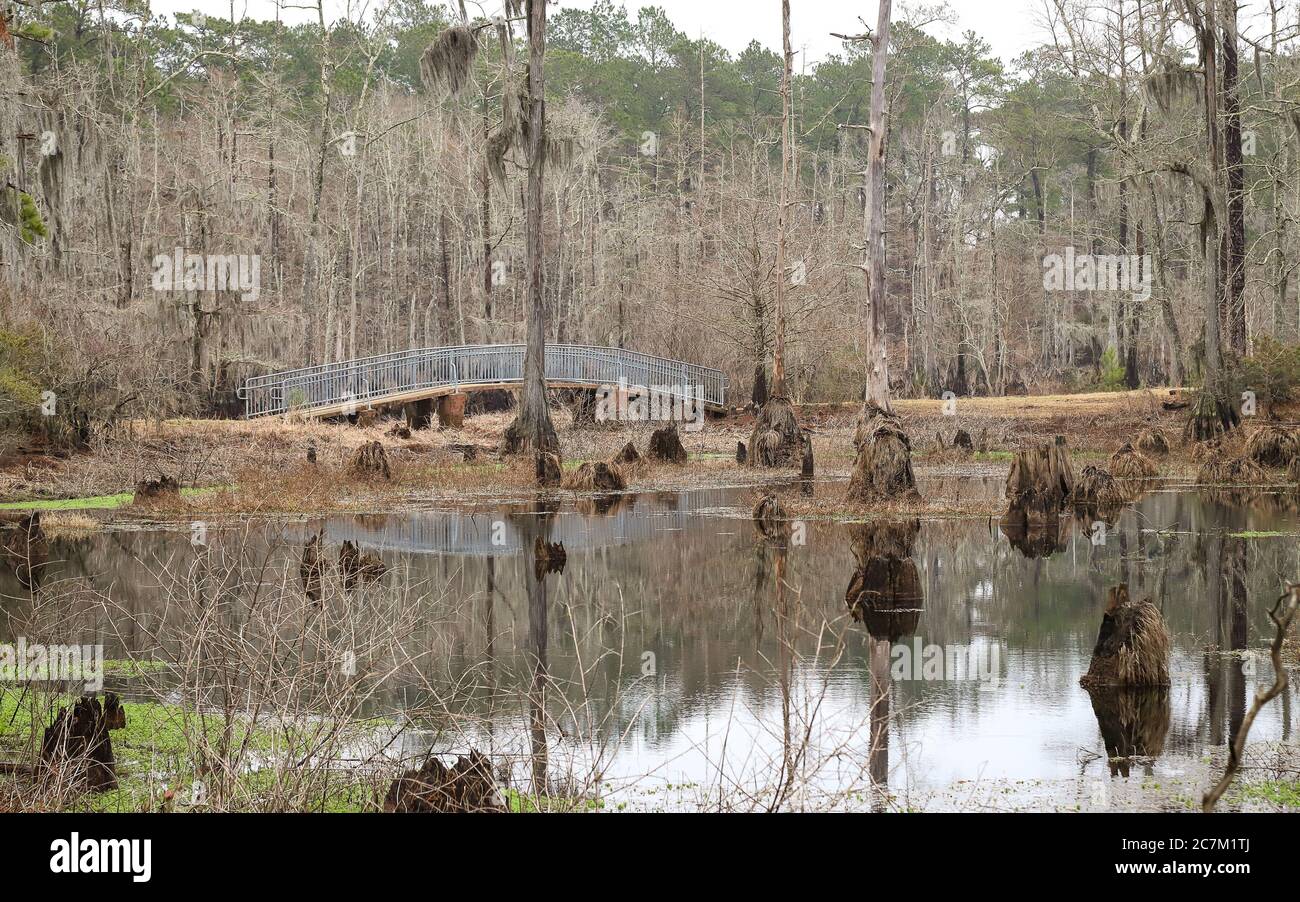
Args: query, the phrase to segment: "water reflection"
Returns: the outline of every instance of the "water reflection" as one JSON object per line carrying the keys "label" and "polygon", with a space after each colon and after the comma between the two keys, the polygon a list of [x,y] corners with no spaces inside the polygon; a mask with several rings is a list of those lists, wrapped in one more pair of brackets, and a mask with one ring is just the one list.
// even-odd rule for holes
{"label": "water reflection", "polygon": [[[1239,728],[1253,685],[1271,678],[1269,661],[1257,652],[1270,633],[1264,611],[1297,568],[1298,515],[1286,503],[1239,505],[1190,493],[1156,492],[1119,513],[1098,543],[1090,526],[1055,517],[1056,532],[1030,556],[986,519],[842,525],[808,520],[804,542],[760,537],[748,521],[754,500],[744,491],[713,490],[454,511],[434,511],[209,530],[209,551],[194,548],[186,529],[131,530],[79,539],[47,538],[46,562],[34,572],[0,562],[0,641],[9,641],[34,605],[32,585],[76,587],[61,612],[61,627],[84,641],[103,640],[110,658],[149,652],[157,639],[185,628],[183,614],[204,604],[236,634],[256,609],[253,599],[214,577],[223,561],[281,575],[307,598],[319,591],[303,546],[320,534],[324,600],[285,622],[287,634],[330,638],[335,607],[351,605],[382,619],[391,595],[409,596],[419,611],[399,637],[427,668],[418,679],[377,691],[366,713],[386,715],[423,696],[444,699],[477,726],[471,738],[425,723],[431,741],[462,752],[472,744],[519,768],[518,787],[555,796],[574,761],[593,767],[615,797],[647,806],[691,807],[696,789],[668,800],[663,787],[742,787],[760,807],[854,784],[860,765],[876,789],[866,804],[920,807],[955,807],[952,787],[1013,787],[999,796],[1015,806],[1024,780],[1058,787],[1079,779],[1080,748],[1098,753],[1088,778],[1187,775]],[[1159,606],[1172,634],[1171,687],[1163,692],[1091,695],[1077,686],[1097,637],[1097,598],[1122,581]],[[909,638],[954,649],[1001,648],[1004,680],[994,692],[968,682],[891,677],[890,644]],[[333,558],[345,540],[382,557],[388,573],[346,601],[329,590]],[[1294,686],[1256,720],[1252,742],[1290,738]],[[566,546],[564,572],[537,575],[537,540]],[[179,585],[193,608],[167,603]],[[848,808],[865,800],[836,797]]]}
{"label": "water reflection", "polygon": [[918,520],[878,521],[848,527],[849,544],[857,565],[845,594],[845,601],[854,620],[862,624],[870,637],[868,668],[870,675],[870,774],[873,786],[873,810],[884,810],[888,791],[891,675],[891,652],[893,644],[916,633],[924,605],[924,597],[919,571],[912,557],[914,544],[920,528]]}

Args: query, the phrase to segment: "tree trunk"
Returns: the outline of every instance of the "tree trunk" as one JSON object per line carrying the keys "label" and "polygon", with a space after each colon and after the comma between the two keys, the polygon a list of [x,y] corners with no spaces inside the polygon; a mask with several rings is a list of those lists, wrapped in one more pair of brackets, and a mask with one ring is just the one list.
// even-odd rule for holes
{"label": "tree trunk", "polygon": [[890,402],[885,319],[883,306],[886,292],[885,197],[885,79],[890,28],[891,0],[879,0],[877,28],[872,39],[872,84],[869,120],[870,133],[868,177],[868,206],[866,229],[867,257],[865,265],[867,277],[867,349],[868,357],[864,406],[864,416],[872,406],[892,415]]}
{"label": "tree trunk", "polygon": [[782,167],[778,207],[775,309],[774,360],[772,394],[775,399],[787,399],[784,346],[785,334],[784,305],[786,281],[786,249],[788,224],[791,111],[790,91],[792,58],[793,54],[790,42],[790,0],[782,0],[783,66],[780,92],[782,101]]}
{"label": "tree trunk", "polygon": [[558,439],[549,414],[545,376],[545,342],[547,323],[542,254],[543,176],[545,161],[545,105],[543,60],[545,48],[546,0],[527,0],[529,51],[528,79],[529,119],[527,142],[528,179],[525,218],[527,285],[527,343],[524,361],[519,413],[505,433],[505,453],[544,452],[559,452]]}
{"label": "tree trunk", "polygon": [[1238,88],[1237,8],[1234,0],[1224,3],[1222,79],[1222,92],[1224,108],[1224,127],[1223,148],[1227,189],[1227,219],[1224,230],[1222,266],[1224,325],[1222,340],[1237,357],[1246,356],[1247,344],[1244,291],[1246,279],[1245,266],[1245,191],[1240,104]]}

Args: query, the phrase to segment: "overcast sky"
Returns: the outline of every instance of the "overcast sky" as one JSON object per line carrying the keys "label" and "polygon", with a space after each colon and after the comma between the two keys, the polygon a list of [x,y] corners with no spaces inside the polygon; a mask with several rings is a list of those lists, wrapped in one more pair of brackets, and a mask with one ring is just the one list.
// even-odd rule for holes
{"label": "overcast sky", "polygon": [[[623,4],[633,13],[644,4],[664,7],[677,27],[694,39],[701,34],[737,53],[755,39],[772,49],[780,48],[780,0],[628,0]],[[928,30],[939,36],[957,38],[965,29],[972,29],[991,44],[995,53],[1008,61],[1042,38],[1039,12],[1042,0],[947,0],[958,20],[954,26],[934,26]],[[792,10],[792,40],[795,48],[806,47],[809,64],[839,49],[839,42],[829,32],[860,33],[860,17],[874,24],[877,6],[874,0],[796,0]],[[198,11],[224,18],[230,17],[231,0],[153,0],[151,6],[155,14]],[[235,0],[235,17],[275,19],[275,0]],[[315,18],[314,12],[286,8],[281,17],[289,22]],[[326,0],[326,10],[341,16],[348,0]],[[498,13],[502,6],[501,0],[481,0],[481,7],[488,14]],[[590,8],[596,0],[562,0],[561,7]],[[901,18],[902,0],[895,0],[894,17]],[[353,8],[364,8],[366,0],[351,0]],[[311,0],[282,0],[288,5],[305,3]],[[368,0],[371,10],[381,0]],[[470,2],[471,15],[479,4]]]}

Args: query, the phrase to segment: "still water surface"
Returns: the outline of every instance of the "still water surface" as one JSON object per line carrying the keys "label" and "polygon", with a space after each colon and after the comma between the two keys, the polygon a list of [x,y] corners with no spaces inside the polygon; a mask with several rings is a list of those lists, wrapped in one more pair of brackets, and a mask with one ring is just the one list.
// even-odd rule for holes
{"label": "still water surface", "polygon": [[[411,640],[432,650],[428,668],[450,699],[445,723],[412,722],[395,748],[406,755],[477,747],[492,754],[520,783],[543,778],[554,792],[596,792],[618,808],[765,807],[784,784],[790,786],[786,807],[878,809],[1018,809],[1187,808],[1205,786],[1209,752],[1226,744],[1257,685],[1271,680],[1267,609],[1296,569],[1300,516],[1277,496],[1247,506],[1178,489],[1154,492],[1122,512],[1101,537],[1092,523],[1065,524],[1059,552],[1027,558],[988,520],[929,520],[894,543],[893,560],[874,559],[850,525],[812,520],[782,540],[765,540],[749,519],[753,489],[713,489],[592,501],[567,499],[551,510],[523,505],[209,526],[214,545],[237,536],[245,553],[294,576],[305,538],[320,529],[330,550],[348,540],[380,553],[391,570],[372,592],[403,592],[428,608],[424,626]],[[86,624],[117,658],[149,649],[151,618],[165,621],[168,585],[198,552],[187,528],[156,526],[53,541],[43,582],[84,582],[114,600],[122,614]],[[1106,588],[1122,582],[1160,606],[1172,636],[1170,690],[1095,698],[1078,686],[1096,639]],[[1256,720],[1251,742],[1293,741],[1294,686]],[[538,580],[531,551],[538,537],[566,545],[565,569]],[[31,597],[11,572],[0,572],[5,612],[20,613]],[[413,703],[410,689],[395,685],[374,700],[376,713],[392,714]],[[866,588],[877,609],[854,616],[845,600]],[[928,646],[964,667],[921,667]],[[969,490],[997,492],[999,486],[973,483]]]}

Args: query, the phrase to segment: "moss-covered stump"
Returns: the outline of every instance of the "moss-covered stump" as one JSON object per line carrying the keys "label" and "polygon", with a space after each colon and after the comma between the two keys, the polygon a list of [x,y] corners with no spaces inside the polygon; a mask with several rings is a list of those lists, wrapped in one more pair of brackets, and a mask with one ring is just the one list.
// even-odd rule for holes
{"label": "moss-covered stump", "polygon": [[896,418],[876,408],[867,409],[859,421],[855,442],[858,451],[847,493],[847,500],[852,504],[867,505],[893,500],[912,501],[920,499],[911,465],[911,442]]}
{"label": "moss-covered stump", "polygon": [[1148,479],[1157,476],[1159,471],[1158,466],[1148,457],[1131,444],[1127,442],[1109,458],[1109,469],[1114,478],[1125,479]]}
{"label": "moss-covered stump", "polygon": [[1085,467],[1076,480],[1069,499],[1071,503],[1092,508],[1103,508],[1121,506],[1126,500],[1124,492],[1109,472],[1101,468],[1090,465]]}
{"label": "moss-covered stump", "polygon": [[107,693],[102,707],[99,699],[84,695],[70,707],[61,709],[53,722],[43,733],[37,777],[47,784],[51,782],[74,791],[106,792],[118,788],[115,759],[109,732],[126,727],[125,713],[116,694]]}
{"label": "moss-covered stump", "polygon": [[1057,436],[1053,443],[1029,449],[1018,450],[1015,454],[1007,478],[1005,495],[1011,505],[1045,510],[1062,508],[1074,491],[1074,472],[1063,437]]}
{"label": "moss-covered stump", "polygon": [[350,472],[355,476],[363,478],[376,478],[391,479],[391,470],[384,446],[377,440],[363,445],[356,451],[350,465]]}
{"label": "moss-covered stump", "polygon": [[156,479],[140,481],[135,487],[132,505],[147,506],[163,504],[174,504],[180,502],[180,484],[174,477],[163,475]]}
{"label": "moss-covered stump", "polygon": [[748,464],[756,467],[775,468],[799,466],[802,460],[804,447],[803,433],[800,429],[792,403],[786,397],[772,397],[760,408],[749,442]]}
{"label": "moss-covered stump", "polygon": [[682,444],[675,422],[654,431],[650,438],[647,453],[647,457],[653,460],[678,464],[684,464],[687,460],[687,452]]}
{"label": "moss-covered stump", "polygon": [[1254,486],[1269,484],[1270,479],[1267,472],[1250,458],[1233,456],[1220,447],[1214,447],[1202,462],[1197,472],[1197,482],[1206,485]]}
{"label": "moss-covered stump", "polygon": [[612,463],[616,465],[629,465],[637,463],[641,460],[641,456],[637,450],[633,442],[628,441],[612,460]]}
{"label": "moss-covered stump", "polygon": [[1160,456],[1166,456],[1170,450],[1170,445],[1168,439],[1163,430],[1156,427],[1152,427],[1142,431],[1137,438],[1136,446],[1138,450],[1147,455]]}
{"label": "moss-covered stump", "polygon": [[418,770],[409,770],[392,782],[383,803],[384,812],[419,813],[458,813],[499,812],[505,810],[504,798],[497,787],[488,758],[477,751],[471,751],[468,757],[459,757],[453,767],[447,768],[438,758],[430,756]]}
{"label": "moss-covered stump", "polygon": [[563,481],[563,487],[568,490],[581,491],[623,491],[626,487],[625,479],[617,468],[603,462],[585,462]]}
{"label": "moss-covered stump", "polygon": [[1106,607],[1088,670],[1079,682],[1086,687],[1116,686],[1133,687],[1160,687],[1169,685],[1169,635],[1160,612],[1150,600],[1132,601],[1126,583],[1108,590]]}
{"label": "moss-covered stump", "polygon": [[1280,425],[1267,425],[1253,430],[1248,438],[1245,451],[1246,457],[1263,467],[1287,467],[1300,453],[1300,441],[1294,431]]}

